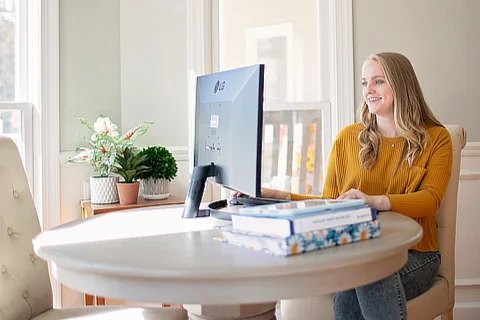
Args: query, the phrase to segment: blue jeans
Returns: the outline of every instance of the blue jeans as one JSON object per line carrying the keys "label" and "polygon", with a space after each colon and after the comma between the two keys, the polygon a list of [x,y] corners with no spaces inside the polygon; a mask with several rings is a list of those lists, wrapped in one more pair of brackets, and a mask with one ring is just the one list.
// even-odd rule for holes
{"label": "blue jeans", "polygon": [[404,267],[392,275],[380,281],[360,287],[337,293],[334,296],[334,311],[336,320],[377,320],[403,320],[407,319],[406,306],[406,301],[419,295],[426,291],[433,285],[439,269],[441,260],[439,252],[421,252],[409,250],[407,262]]}

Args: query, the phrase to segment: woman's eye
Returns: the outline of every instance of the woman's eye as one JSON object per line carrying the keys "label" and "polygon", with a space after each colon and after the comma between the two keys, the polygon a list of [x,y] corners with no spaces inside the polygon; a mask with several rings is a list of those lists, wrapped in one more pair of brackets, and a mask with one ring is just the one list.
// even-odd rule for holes
{"label": "woman's eye", "polygon": [[362,81],[361,83],[363,87],[364,85],[364,88],[367,84],[367,82],[366,81]]}
{"label": "woman's eye", "polygon": [[375,83],[378,85],[383,84],[383,80],[377,79]]}

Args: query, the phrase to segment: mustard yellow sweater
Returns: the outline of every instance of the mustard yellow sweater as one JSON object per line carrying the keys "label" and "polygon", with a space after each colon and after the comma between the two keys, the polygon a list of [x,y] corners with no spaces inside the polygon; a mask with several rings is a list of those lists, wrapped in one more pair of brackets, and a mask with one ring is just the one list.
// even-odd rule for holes
{"label": "mustard yellow sweater", "polygon": [[419,223],[423,229],[423,239],[411,249],[422,251],[438,251],[438,242],[435,215],[440,206],[450,178],[452,163],[452,144],[450,134],[444,127],[436,126],[428,129],[430,139],[424,152],[414,162],[410,169],[405,163],[394,173],[395,168],[400,159],[405,142],[402,137],[388,138],[382,137],[377,160],[374,166],[369,170],[364,169],[361,165],[359,158],[360,146],[358,142],[358,136],[362,126],[359,122],[344,128],[335,139],[330,156],[322,196],[318,197],[305,195],[291,194],[291,200],[299,200],[313,198],[325,198],[334,199],[352,188],[358,189],[368,195],[385,195],[389,197],[391,204],[391,210],[409,216]]}

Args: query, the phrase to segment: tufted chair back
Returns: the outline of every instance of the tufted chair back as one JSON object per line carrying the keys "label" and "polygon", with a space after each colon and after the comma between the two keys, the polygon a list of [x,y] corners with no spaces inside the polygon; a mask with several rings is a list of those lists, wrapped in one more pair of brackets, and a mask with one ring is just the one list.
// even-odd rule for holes
{"label": "tufted chair back", "polygon": [[407,311],[410,319],[432,319],[441,314],[441,320],[449,320],[453,319],[453,310],[455,302],[455,248],[458,192],[461,161],[461,150],[466,146],[467,136],[465,129],[459,125],[445,125],[451,135],[453,151],[453,160],[450,181],[440,208],[435,215],[438,227],[437,229],[439,245],[439,250],[441,254],[441,265],[438,276],[432,288],[416,298],[409,300],[407,307]]}
{"label": "tufted chair back", "polygon": [[455,248],[456,232],[457,210],[458,191],[461,160],[461,150],[466,146],[466,132],[464,128],[458,125],[445,125],[451,134],[452,139],[453,151],[452,174],[451,179],[446,191],[446,195],[439,210],[437,211],[436,216],[439,247],[442,258],[442,263],[439,271],[439,275],[445,278],[449,283],[449,291],[448,306],[451,310],[454,305],[454,294],[455,290],[453,290],[455,281]]}
{"label": "tufted chair back", "polygon": [[2,157],[0,164],[0,320],[27,320],[52,308],[53,301],[47,263],[35,255],[32,246],[32,238],[40,232],[40,225],[21,159],[16,146],[10,138],[0,137],[0,153]]}

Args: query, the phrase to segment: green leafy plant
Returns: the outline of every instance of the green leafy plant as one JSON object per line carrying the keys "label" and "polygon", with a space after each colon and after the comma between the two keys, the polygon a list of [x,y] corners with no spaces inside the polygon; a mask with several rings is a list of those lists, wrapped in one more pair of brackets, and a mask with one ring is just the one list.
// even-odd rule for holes
{"label": "green leafy plant", "polygon": [[161,146],[150,146],[143,149],[139,152],[139,155],[146,155],[147,157],[145,164],[152,169],[148,172],[143,173],[138,177],[141,179],[146,179],[151,178],[155,181],[159,179],[166,179],[170,181],[176,177],[178,169],[176,161],[172,154],[165,147]]}
{"label": "green leafy plant", "polygon": [[132,147],[128,147],[122,152],[118,153],[116,157],[117,162],[113,168],[113,172],[118,174],[123,177],[126,183],[130,183],[134,182],[138,179],[140,175],[148,173],[151,169],[149,166],[145,165],[147,159],[147,155],[135,155],[134,151]]}
{"label": "green leafy plant", "polygon": [[125,134],[120,135],[117,125],[112,122],[110,118],[101,114],[93,124],[83,118],[76,116],[80,121],[84,125],[93,132],[92,136],[88,138],[84,135],[79,133],[87,143],[88,147],[81,147],[77,148],[78,154],[68,159],[67,162],[76,163],[91,163],[95,172],[98,172],[100,176],[104,177],[109,176],[116,163],[117,155],[125,150],[126,148],[133,147],[136,138],[146,133],[148,129],[154,122],[145,122],[129,130]]}

